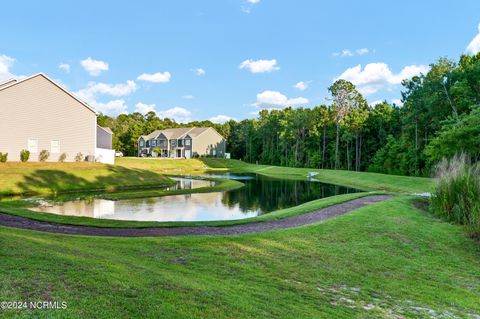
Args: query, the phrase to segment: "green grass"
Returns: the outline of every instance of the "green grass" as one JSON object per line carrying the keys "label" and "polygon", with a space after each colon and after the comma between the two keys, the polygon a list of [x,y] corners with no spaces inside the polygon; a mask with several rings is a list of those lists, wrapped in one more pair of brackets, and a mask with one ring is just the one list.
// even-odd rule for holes
{"label": "green grass", "polygon": [[[57,223],[61,224],[91,226],[96,227],[168,227],[191,226],[226,226],[271,220],[289,217],[310,212],[336,204],[362,197],[380,193],[374,192],[364,192],[362,193],[353,193],[329,197],[308,202],[298,206],[280,210],[255,217],[236,220],[197,222],[151,222],[129,221],[102,219],[98,219],[86,217],[81,217],[67,216],[37,212],[30,210],[32,204],[24,201],[12,201],[0,202],[0,212],[11,214],[35,220]],[[232,187],[238,187],[239,181],[226,180],[225,182]],[[211,188],[200,188],[191,191],[203,192],[211,191]]]}
{"label": "green grass", "polygon": [[445,317],[449,313],[463,318],[480,313],[480,246],[466,237],[462,227],[442,222],[412,207],[410,197],[401,197],[368,206],[319,224],[261,234],[224,237],[135,238],[104,238],[58,235],[0,227],[0,270],[0,300],[47,300],[68,302],[67,310],[17,311],[2,311],[2,318],[139,318],[333,318],[414,318]]}
{"label": "green grass", "polygon": [[253,172],[264,175],[276,177],[299,179],[305,179],[309,172],[318,172],[315,178],[323,182],[353,187],[365,190],[372,190],[407,193],[416,193],[431,192],[434,187],[433,179],[416,177],[392,175],[366,172],[359,172],[340,170],[327,170],[307,168],[296,168],[275,166],[250,164],[237,160],[232,160],[208,158],[203,160],[210,168],[227,170],[232,172],[243,173]]}
{"label": "green grass", "polygon": [[81,162],[82,163],[0,163],[0,196],[23,195],[48,195],[67,192],[90,191],[112,191],[122,189],[159,186],[164,186],[172,183],[171,180],[158,172],[140,168],[123,166]]}

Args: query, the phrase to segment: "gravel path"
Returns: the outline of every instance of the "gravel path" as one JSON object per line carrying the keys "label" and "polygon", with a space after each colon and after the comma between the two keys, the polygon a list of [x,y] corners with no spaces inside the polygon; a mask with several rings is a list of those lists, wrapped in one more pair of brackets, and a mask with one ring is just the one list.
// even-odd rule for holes
{"label": "gravel path", "polygon": [[33,220],[8,214],[0,213],[0,225],[9,227],[32,230],[54,233],[67,234],[97,236],[132,237],[152,237],[173,236],[196,235],[233,235],[265,232],[278,229],[282,229],[296,227],[315,223],[329,219],[346,213],[369,204],[383,201],[393,197],[390,195],[374,195],[356,199],[343,203],[334,205],[312,212],[282,219],[244,224],[231,226],[193,226],[171,227],[126,228],[108,228],[84,226],[66,225]]}

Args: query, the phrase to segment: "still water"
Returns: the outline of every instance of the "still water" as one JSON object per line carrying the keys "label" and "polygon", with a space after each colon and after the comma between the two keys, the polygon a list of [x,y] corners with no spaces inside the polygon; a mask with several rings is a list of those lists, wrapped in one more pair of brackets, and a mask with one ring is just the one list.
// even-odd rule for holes
{"label": "still water", "polygon": [[[360,190],[314,181],[285,180],[250,174],[244,175],[225,174],[209,176],[240,180],[245,186],[241,188],[224,192],[190,194],[138,199],[119,200],[115,201],[96,198],[69,201],[33,208],[37,211],[65,215],[109,219],[139,221],[201,221],[242,219],[269,213],[276,210],[299,205],[312,200],[341,194],[357,192]],[[214,185],[211,181],[182,178],[178,178],[176,188],[191,189]]]}

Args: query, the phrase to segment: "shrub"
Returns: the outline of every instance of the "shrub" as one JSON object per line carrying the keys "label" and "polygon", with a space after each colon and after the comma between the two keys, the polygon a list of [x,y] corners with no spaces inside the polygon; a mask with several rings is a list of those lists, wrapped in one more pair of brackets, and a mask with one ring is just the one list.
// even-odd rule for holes
{"label": "shrub", "polygon": [[157,148],[152,148],[152,151],[155,152],[157,157],[160,156],[161,156],[161,152],[162,152],[160,148],[156,147]]}
{"label": "shrub", "polygon": [[0,151],[0,162],[4,163],[7,162],[8,154],[9,153],[1,153]]}
{"label": "shrub", "polygon": [[22,162],[27,162],[29,159],[30,155],[30,151],[23,149],[20,153],[20,158]]}
{"label": "shrub", "polygon": [[50,155],[49,151],[45,150],[42,150],[39,154],[39,160],[40,162],[44,162],[48,159]]}
{"label": "shrub", "polygon": [[66,153],[62,153],[60,156],[58,161],[60,162],[64,162],[66,160],[67,156],[67,155]]}
{"label": "shrub", "polygon": [[466,225],[475,237],[480,235],[480,163],[471,164],[469,158],[464,154],[458,154],[449,160],[444,158],[437,166],[436,171],[436,178],[437,178],[435,190],[432,195],[431,204],[433,211],[450,221]]}
{"label": "shrub", "polygon": [[74,158],[76,162],[80,162],[83,161],[84,157],[82,153],[80,152],[76,154],[75,158]]}

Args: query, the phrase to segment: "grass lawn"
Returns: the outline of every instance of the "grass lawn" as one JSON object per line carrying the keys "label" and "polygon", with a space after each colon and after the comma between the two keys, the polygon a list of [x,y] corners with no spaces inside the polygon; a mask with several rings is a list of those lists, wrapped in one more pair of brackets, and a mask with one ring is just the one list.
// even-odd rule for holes
{"label": "grass lawn", "polygon": [[14,317],[19,318],[146,318],[443,318],[455,316],[465,318],[480,313],[480,245],[466,237],[463,228],[436,219],[410,205],[411,198],[404,196],[358,209],[353,212],[319,224],[261,234],[224,237],[135,238],[104,238],[57,235],[0,227],[0,270],[0,300],[47,300],[68,302],[67,310],[3,311],[2,318]]}
{"label": "grass lawn", "polygon": [[97,163],[18,163],[0,163],[0,196],[28,194],[52,194],[65,192],[102,190],[110,191],[132,187],[163,186],[170,184],[171,180],[158,172],[132,167],[132,168],[116,165],[108,165]]}

